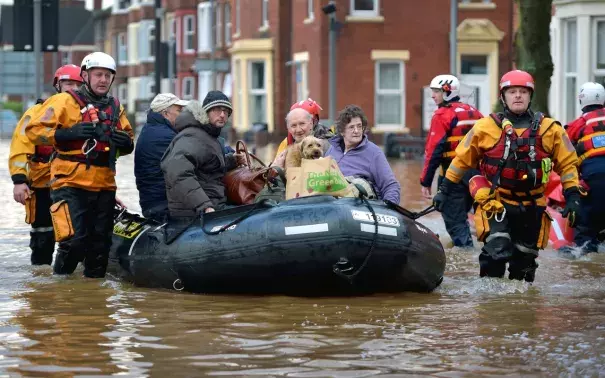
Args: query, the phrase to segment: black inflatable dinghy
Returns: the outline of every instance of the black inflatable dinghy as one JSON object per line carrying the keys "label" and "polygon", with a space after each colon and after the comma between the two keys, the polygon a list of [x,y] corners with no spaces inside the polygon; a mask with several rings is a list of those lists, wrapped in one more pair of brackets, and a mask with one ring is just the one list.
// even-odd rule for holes
{"label": "black inflatable dinghy", "polygon": [[428,292],[436,288],[442,281],[446,261],[443,248],[437,236],[424,226],[414,221],[405,209],[380,201],[369,201],[356,198],[335,198],[331,196],[316,196],[293,199],[279,203],[268,201],[206,214],[203,218],[186,224],[175,222],[159,224],[123,210],[116,215],[108,272],[141,286],[167,288],[198,293],[277,294],[312,296],[359,295],[408,291]]}

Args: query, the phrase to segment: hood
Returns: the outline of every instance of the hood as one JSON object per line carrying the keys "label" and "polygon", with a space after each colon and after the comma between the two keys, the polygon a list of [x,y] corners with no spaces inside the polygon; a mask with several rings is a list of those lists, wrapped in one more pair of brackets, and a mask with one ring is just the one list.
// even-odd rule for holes
{"label": "hood", "polygon": [[181,131],[188,127],[199,126],[209,123],[209,119],[207,113],[203,109],[202,104],[198,101],[192,100],[183,110],[177,118],[176,117],[175,126],[176,130],[180,132]]}

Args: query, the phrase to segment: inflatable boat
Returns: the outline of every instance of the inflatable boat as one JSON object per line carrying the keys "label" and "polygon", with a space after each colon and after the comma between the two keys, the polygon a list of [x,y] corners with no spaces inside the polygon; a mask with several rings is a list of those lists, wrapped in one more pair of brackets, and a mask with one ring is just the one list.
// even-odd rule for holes
{"label": "inflatable boat", "polygon": [[414,221],[414,214],[392,203],[354,198],[335,198],[331,196],[314,196],[294,199],[282,202],[267,201],[205,214],[202,218],[187,222],[156,223],[122,209],[115,215],[113,241],[110,254],[109,273],[143,287],[157,287],[199,293],[278,294],[305,296],[342,296],[409,291],[430,292],[442,282],[446,260],[444,250],[437,236],[426,227]]}

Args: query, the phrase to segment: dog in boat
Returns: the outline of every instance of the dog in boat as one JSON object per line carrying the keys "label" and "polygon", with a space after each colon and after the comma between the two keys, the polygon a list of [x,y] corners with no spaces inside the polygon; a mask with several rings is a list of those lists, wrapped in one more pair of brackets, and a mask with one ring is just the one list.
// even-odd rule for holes
{"label": "dog in boat", "polygon": [[291,167],[300,167],[301,165],[302,159],[318,159],[324,156],[324,150],[325,152],[323,141],[313,136],[306,136],[300,143],[296,143],[290,146],[289,147],[286,154],[285,166],[286,170]]}

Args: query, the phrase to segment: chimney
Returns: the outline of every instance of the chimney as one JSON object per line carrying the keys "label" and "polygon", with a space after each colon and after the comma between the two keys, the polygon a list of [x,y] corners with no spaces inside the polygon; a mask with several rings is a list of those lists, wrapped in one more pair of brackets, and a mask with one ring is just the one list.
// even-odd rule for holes
{"label": "chimney", "polygon": [[102,10],[102,4],[103,0],[94,0],[94,4],[93,9],[96,10]]}

